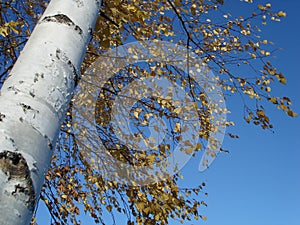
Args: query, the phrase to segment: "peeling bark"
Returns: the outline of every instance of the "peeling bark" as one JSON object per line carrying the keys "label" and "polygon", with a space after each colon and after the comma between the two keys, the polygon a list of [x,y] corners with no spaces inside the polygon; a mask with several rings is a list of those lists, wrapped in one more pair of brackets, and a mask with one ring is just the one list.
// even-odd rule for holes
{"label": "peeling bark", "polygon": [[45,18],[41,21],[44,22],[54,22],[63,24],[73,27],[75,31],[77,31],[81,36],[82,32],[82,29],[77,25],[67,16],[63,14],[56,14],[58,15],[43,17]]}
{"label": "peeling bark", "polygon": [[30,175],[30,171],[26,161],[24,157],[20,153],[7,151],[0,152],[0,168],[7,177],[7,187],[12,187],[6,189],[5,193],[7,196],[11,195],[15,198],[20,199],[32,213],[34,209],[35,198],[35,194],[32,181]]}

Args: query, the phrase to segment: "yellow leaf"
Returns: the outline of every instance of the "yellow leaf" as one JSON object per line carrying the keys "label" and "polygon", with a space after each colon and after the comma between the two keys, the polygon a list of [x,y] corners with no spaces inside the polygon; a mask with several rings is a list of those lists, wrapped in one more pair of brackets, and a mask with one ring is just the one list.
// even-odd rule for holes
{"label": "yellow leaf", "polygon": [[184,145],[187,146],[193,147],[192,142],[191,144],[190,140],[186,140],[185,142],[184,140]]}
{"label": "yellow leaf", "polygon": [[149,163],[153,163],[155,161],[156,155],[152,154],[151,155],[147,157],[147,159]]}
{"label": "yellow leaf", "polygon": [[68,197],[66,196],[68,195],[65,194],[61,195],[62,200],[63,199],[66,199]]}
{"label": "yellow leaf", "polygon": [[143,211],[143,210],[145,207],[143,202],[138,202],[137,204],[136,202],[136,206],[138,210],[139,211],[141,211],[139,212]]}
{"label": "yellow leaf", "polygon": [[175,0],[174,2],[176,6],[182,6],[182,4],[180,0]]}
{"label": "yellow leaf", "polygon": [[205,216],[201,216],[201,219],[205,221],[207,220],[207,217]]}
{"label": "yellow leaf", "polygon": [[139,113],[136,111],[134,112],[134,116],[137,120],[139,116]]}
{"label": "yellow leaf", "polygon": [[286,12],[280,11],[277,13],[278,18],[279,17],[286,17]]}
{"label": "yellow leaf", "polygon": [[14,27],[20,24],[19,23],[19,22],[12,21],[10,22],[9,22],[8,26],[12,29],[14,33],[19,34],[19,31]]}
{"label": "yellow leaf", "polygon": [[156,214],[155,216],[155,220],[158,221],[160,218],[160,214]]}
{"label": "yellow leaf", "polygon": [[180,132],[180,123],[176,123],[174,128],[174,132]]}
{"label": "yellow leaf", "polygon": [[286,113],[290,116],[292,117],[296,117],[299,115],[296,113],[291,110],[290,110]]}
{"label": "yellow leaf", "polygon": [[201,150],[202,149],[202,145],[199,143],[197,143],[195,149],[197,150]]}
{"label": "yellow leaf", "polygon": [[8,27],[0,27],[0,35],[3,35],[1,36],[6,37],[9,33]]}
{"label": "yellow leaf", "polygon": [[261,10],[266,10],[266,9],[263,5],[259,4],[258,3],[258,8]]}
{"label": "yellow leaf", "polygon": [[113,206],[110,205],[106,206],[106,208],[110,213],[112,209],[112,207]]}
{"label": "yellow leaf", "polygon": [[182,110],[182,109],[183,108],[179,107],[174,110],[174,111],[176,114],[180,114]]}
{"label": "yellow leaf", "polygon": [[280,83],[285,84],[287,83],[287,81],[285,77],[282,77],[279,79]]}
{"label": "yellow leaf", "polygon": [[251,112],[249,113],[247,119],[246,117],[244,118],[247,123],[250,123],[251,119],[252,119],[253,113]]}
{"label": "yellow leaf", "polygon": [[278,103],[276,98],[274,97],[270,98],[267,100],[273,103],[273,104],[277,104]]}
{"label": "yellow leaf", "polygon": [[257,112],[256,112],[258,116],[262,117],[266,115],[265,114],[263,110],[257,110]]}

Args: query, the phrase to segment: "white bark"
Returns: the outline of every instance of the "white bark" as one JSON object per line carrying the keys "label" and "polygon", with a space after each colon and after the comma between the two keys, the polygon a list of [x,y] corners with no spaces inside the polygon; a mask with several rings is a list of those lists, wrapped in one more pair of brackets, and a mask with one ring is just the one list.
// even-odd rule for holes
{"label": "white bark", "polygon": [[17,225],[29,224],[37,197],[40,193],[45,174],[50,164],[52,152],[55,145],[61,123],[65,114],[77,78],[78,78],[83,56],[98,14],[99,0],[52,0],[33,32],[20,56],[14,66],[8,78],[1,89],[0,102],[0,225]]}

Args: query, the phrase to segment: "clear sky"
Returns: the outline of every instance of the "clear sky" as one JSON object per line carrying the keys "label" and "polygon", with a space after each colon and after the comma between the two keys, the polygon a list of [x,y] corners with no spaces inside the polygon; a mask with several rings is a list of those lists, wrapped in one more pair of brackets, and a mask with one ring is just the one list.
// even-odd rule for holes
{"label": "clear sky", "polygon": [[[201,174],[185,172],[194,180],[205,180],[207,184],[206,189],[209,195],[205,200],[209,207],[203,209],[203,214],[207,216],[207,221],[202,223],[208,225],[300,225],[300,118],[289,118],[282,112],[271,107],[266,107],[275,127],[273,133],[248,124],[242,120],[241,106],[236,102],[226,101],[227,106],[232,110],[230,117],[236,121],[236,126],[230,130],[237,134],[241,137],[236,140],[225,139],[222,146],[231,150],[229,155],[222,154],[216,159],[210,168]],[[299,17],[300,1],[290,0],[286,1],[268,1],[277,9],[281,9],[287,12],[287,17],[277,24],[270,24],[264,28],[263,36],[273,40],[277,46],[283,47],[282,51],[277,52],[277,58],[273,60],[277,66],[286,76],[288,81],[287,85],[276,86],[276,93],[290,97],[293,102],[293,109],[300,113],[300,82],[299,65],[300,55],[299,34],[300,22]],[[239,9],[242,15],[244,9]],[[202,224],[198,221],[193,224]]]}
{"label": "clear sky", "polygon": [[[227,225],[300,225],[300,117],[290,118],[280,111],[271,106],[266,108],[274,125],[274,133],[263,130],[259,127],[249,125],[243,121],[242,107],[237,99],[226,103],[232,112],[228,119],[234,119],[236,126],[229,131],[239,134],[240,139],[234,140],[227,137],[223,143],[223,147],[230,150],[230,154],[220,154],[209,169],[202,173],[197,171],[198,159],[192,160],[183,172],[186,179],[180,184],[187,186],[195,186],[205,181],[208,197],[200,196],[209,206],[203,207],[200,213],[207,216],[207,221],[191,221],[184,224]],[[293,0],[285,1],[269,1],[274,8],[283,10],[287,12],[287,17],[280,23],[273,23],[266,26],[263,33],[264,38],[273,40],[276,45],[284,49],[276,53],[277,58],[272,61],[287,77],[287,85],[276,86],[276,94],[290,97],[293,103],[293,109],[300,114],[300,78],[299,74],[300,56],[299,34],[300,22],[300,1]],[[47,217],[43,212],[42,206],[40,214],[38,212],[40,224],[46,224]],[[231,4],[232,9],[243,14],[243,10]],[[171,225],[181,224],[175,221],[171,221]],[[84,220],[83,225],[93,224]],[[225,0],[227,5],[234,0]],[[123,225],[124,221],[116,223]]]}

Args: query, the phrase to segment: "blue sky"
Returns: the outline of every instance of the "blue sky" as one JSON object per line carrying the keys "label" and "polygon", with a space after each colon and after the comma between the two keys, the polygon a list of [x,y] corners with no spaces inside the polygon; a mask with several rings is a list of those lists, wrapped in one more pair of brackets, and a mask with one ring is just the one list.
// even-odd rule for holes
{"label": "blue sky", "polygon": [[[209,169],[201,173],[197,169],[199,159],[194,159],[183,171],[185,178],[181,185],[194,186],[206,181],[206,190],[209,195],[200,197],[207,203],[209,207],[203,207],[201,213],[207,216],[207,221],[192,221],[184,224],[227,225],[300,225],[300,117],[291,118],[273,107],[266,107],[274,126],[274,133],[263,130],[259,127],[249,125],[243,121],[242,107],[237,99],[225,102],[232,111],[229,118],[234,120],[236,125],[230,131],[239,135],[240,139],[234,140],[227,137],[223,143],[223,147],[230,150],[230,154],[220,154]],[[299,34],[300,22],[299,18],[300,6],[300,1],[292,0],[285,1],[270,1],[273,7],[287,12],[287,17],[280,23],[272,23],[265,27],[263,36],[274,41],[276,45],[284,49],[276,53],[277,58],[272,61],[287,77],[288,85],[275,85],[275,94],[289,96],[293,103],[293,109],[300,114],[300,78],[299,73],[300,57]],[[47,220],[44,213],[40,212],[40,223],[43,224]],[[231,5],[232,9],[243,14],[243,9]],[[94,224],[85,219],[83,225]],[[175,221],[171,221],[171,225],[180,224]],[[123,220],[116,224],[126,224]],[[228,0],[229,4],[233,0]]]}
{"label": "blue sky", "polygon": [[[209,195],[205,200],[209,206],[202,211],[207,217],[206,225],[300,225],[300,118],[289,118],[282,112],[271,107],[266,107],[274,126],[274,133],[246,124],[242,119],[242,114],[237,102],[226,101],[227,106],[232,109],[231,117],[236,121],[236,125],[232,130],[241,137],[235,141],[227,138],[223,141],[223,146],[231,150],[229,155],[222,154],[218,157],[210,168],[201,174],[193,173],[193,179],[206,180],[207,188]],[[273,60],[277,66],[286,76],[288,81],[287,85],[276,86],[276,93],[290,97],[293,102],[293,109],[300,113],[300,90],[299,61],[300,57],[299,34],[300,22],[299,17],[300,1],[283,1],[270,1],[273,7],[287,12],[287,17],[279,24],[270,24],[264,29],[263,36],[273,40],[277,46],[283,47],[282,51],[277,52],[277,58]],[[198,221],[193,224],[200,224]]]}

